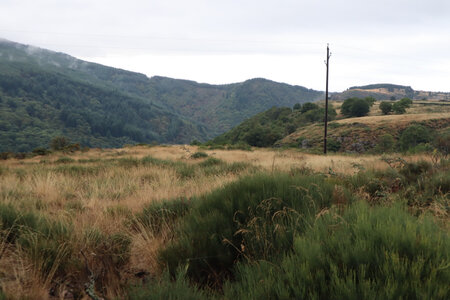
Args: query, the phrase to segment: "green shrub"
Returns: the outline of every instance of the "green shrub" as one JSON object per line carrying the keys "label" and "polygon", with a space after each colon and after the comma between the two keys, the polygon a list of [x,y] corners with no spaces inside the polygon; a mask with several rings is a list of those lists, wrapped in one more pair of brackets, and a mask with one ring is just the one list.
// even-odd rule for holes
{"label": "green shrub", "polygon": [[417,161],[419,162],[414,163],[416,162],[406,163],[400,170],[400,174],[402,174],[405,178],[408,183],[413,183],[417,181],[421,175],[422,175],[428,172],[432,169],[432,164],[426,161]]}
{"label": "green shrub", "polygon": [[391,103],[386,101],[382,101],[379,106],[380,109],[384,115],[385,115],[389,114],[392,110],[392,105]]}
{"label": "green shrub", "polygon": [[57,136],[52,139],[50,143],[50,148],[53,150],[57,151],[62,150],[66,147],[70,145],[70,144],[69,140],[65,137],[61,136]]}
{"label": "green shrub", "polygon": [[442,153],[444,157],[447,157],[450,153],[450,131],[446,132],[437,136],[434,142],[435,147]]}
{"label": "green shrub", "polygon": [[33,154],[38,155],[47,155],[51,153],[51,151],[46,148],[42,148],[42,147],[40,148],[36,148],[33,150],[32,151]]}
{"label": "green shrub", "polygon": [[404,97],[406,98],[402,98],[399,102],[400,104],[406,108],[410,108],[413,103],[413,102],[410,98]]}
{"label": "green shrub", "polygon": [[[307,220],[312,219],[319,210],[331,204],[333,200],[334,185],[328,182],[321,176],[290,176],[286,174],[259,174],[254,176],[244,178],[202,197],[192,200],[192,207],[189,214],[185,218],[181,219],[178,227],[175,242],[162,251],[160,255],[162,263],[168,266],[172,274],[181,265],[188,263],[188,270],[187,275],[192,279],[202,284],[219,284],[221,280],[229,275],[236,261],[242,259],[268,259],[281,254],[291,249],[294,233],[303,230]],[[343,192],[342,197],[351,198]]]}
{"label": "green shrub", "polygon": [[398,143],[400,150],[401,150],[405,151],[422,143],[427,143],[431,141],[431,138],[429,130],[425,127],[421,125],[411,125],[402,132]]}
{"label": "green shrub", "polygon": [[407,107],[403,105],[403,104],[399,102],[395,102],[392,106],[392,110],[393,110],[395,114],[403,114],[407,111],[406,110]]}
{"label": "green shrub", "polygon": [[201,144],[201,142],[195,139],[191,141],[190,145],[193,146],[200,146]]}
{"label": "green shrub", "polygon": [[371,104],[370,106],[369,102],[364,99],[356,98],[349,98],[344,101],[341,107],[341,113],[346,116],[349,117],[358,117],[365,116],[369,113]]}
{"label": "green shrub", "polygon": [[378,138],[377,144],[375,148],[375,151],[380,153],[384,153],[389,152],[393,150],[395,144],[395,140],[393,136],[390,134],[384,134]]}
{"label": "green shrub", "polygon": [[314,110],[319,108],[319,106],[315,103],[307,102],[303,104],[300,109],[301,113],[305,113],[311,110]]}
{"label": "green shrub", "polygon": [[432,191],[436,194],[449,194],[450,192],[450,170],[445,171],[434,174],[433,175],[429,180],[428,186],[426,187],[427,189]]}
{"label": "green shrub", "polygon": [[6,160],[12,157],[13,157],[13,153],[9,152],[1,152],[0,155],[0,159],[2,160]]}
{"label": "green shrub", "polygon": [[195,152],[195,153],[191,155],[191,158],[195,159],[204,158],[208,157],[208,154],[204,152]]}
{"label": "green shrub", "polygon": [[204,168],[205,167],[217,166],[218,165],[224,164],[225,163],[221,160],[217,158],[213,157],[209,157],[209,158],[203,161],[198,164],[199,166]]}
{"label": "green shrub", "polygon": [[334,139],[328,139],[327,142],[327,149],[328,151],[337,152],[340,150],[341,146],[341,142],[338,141]]}
{"label": "green shrub", "polygon": [[428,153],[432,153],[435,148],[429,143],[421,143],[417,145],[409,148],[407,151],[408,154]]}
{"label": "green shrub", "polygon": [[448,299],[450,292],[450,270],[448,266],[450,255],[450,241],[446,232],[433,222],[431,218],[426,217],[419,220],[398,207],[380,207],[370,208],[366,203],[353,204],[341,217],[333,211],[321,215],[305,233],[294,238],[294,252],[286,255],[279,264],[262,261],[255,264],[239,264],[236,281],[227,283],[224,288],[225,299]]}

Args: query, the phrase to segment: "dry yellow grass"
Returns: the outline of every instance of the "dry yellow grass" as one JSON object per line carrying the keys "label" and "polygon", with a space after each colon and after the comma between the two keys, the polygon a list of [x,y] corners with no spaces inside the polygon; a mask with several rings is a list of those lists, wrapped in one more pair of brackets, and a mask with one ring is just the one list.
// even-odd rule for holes
{"label": "dry yellow grass", "polygon": [[418,121],[416,122],[435,119],[445,119],[450,118],[450,111],[445,113],[430,113],[414,114],[392,115],[386,115],[370,116],[354,118],[343,119],[335,121],[334,122],[341,124],[361,123],[369,125],[383,124],[387,124],[392,123],[399,124],[409,123],[413,121]]}
{"label": "dry yellow grass", "polygon": [[[143,227],[139,230],[130,231],[125,222],[129,214],[141,211],[143,206],[151,202],[180,197],[189,197],[207,193],[248,173],[248,168],[237,173],[201,174],[181,179],[175,168],[155,165],[122,165],[110,159],[125,158],[130,159],[148,156],[194,166],[201,160],[195,160],[189,157],[199,149],[194,146],[182,146],[150,147],[142,146],[119,149],[92,149],[85,153],[77,153],[69,156],[75,161],[67,164],[55,163],[63,154],[54,154],[47,156],[21,160],[12,159],[0,162],[0,203],[12,205],[18,209],[35,212],[42,216],[55,219],[63,219],[72,224],[76,232],[69,242],[75,250],[73,254],[78,256],[85,246],[84,233],[94,228],[107,235],[122,232],[131,237],[131,259],[123,271],[122,282],[135,273],[142,270],[155,274],[159,272],[155,253],[170,237],[170,230],[166,227],[160,234],[156,235]],[[265,171],[289,171],[293,168],[307,168],[326,173],[330,171],[345,174],[351,174],[358,171],[358,165],[368,169],[382,169],[388,167],[379,156],[313,155],[291,150],[254,149],[254,151],[202,150],[212,157],[220,159],[228,163],[244,162]],[[8,246],[0,239],[0,279],[0,285],[6,293],[14,298],[28,297],[51,298],[47,292],[54,283],[52,277],[42,278],[30,260],[21,252],[20,248]],[[108,292],[109,297],[120,296],[120,281],[113,281]],[[67,292],[65,286],[62,282],[59,286],[62,294]],[[409,160],[423,159],[423,156],[410,156]],[[89,256],[93,264],[96,258]]]}

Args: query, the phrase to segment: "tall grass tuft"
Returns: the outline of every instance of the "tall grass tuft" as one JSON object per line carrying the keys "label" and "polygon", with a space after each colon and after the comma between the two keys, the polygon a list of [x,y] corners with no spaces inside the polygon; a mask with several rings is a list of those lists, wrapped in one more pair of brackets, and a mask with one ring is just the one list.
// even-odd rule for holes
{"label": "tall grass tuft", "polygon": [[32,263],[34,270],[38,272],[44,281],[49,282],[56,276],[61,276],[67,273],[73,262],[72,258],[73,252],[73,248],[71,242],[71,238],[73,234],[73,228],[71,224],[65,220],[52,220],[41,218],[35,228],[29,228],[25,229],[18,240],[21,249]]}
{"label": "tall grass tuft", "polygon": [[135,216],[134,222],[132,222],[133,227],[137,228],[141,225],[150,230],[154,234],[158,234],[162,229],[164,225],[169,224],[171,227],[177,219],[182,217],[188,212],[190,205],[190,201],[185,198],[178,198],[168,201],[154,201],[145,206],[142,211]]}
{"label": "tall grass tuft", "polygon": [[35,213],[29,212],[25,212],[23,213],[13,206],[9,204],[0,203],[0,237],[10,243],[14,243],[23,231],[25,229],[33,229],[37,227],[39,222],[39,217]]}

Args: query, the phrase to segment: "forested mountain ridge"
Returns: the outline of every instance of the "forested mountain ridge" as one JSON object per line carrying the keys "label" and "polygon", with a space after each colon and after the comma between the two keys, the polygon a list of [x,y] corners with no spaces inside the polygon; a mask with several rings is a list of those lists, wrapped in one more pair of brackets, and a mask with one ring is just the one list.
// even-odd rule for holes
{"label": "forested mountain ridge", "polygon": [[[54,136],[62,135],[85,146],[98,147],[118,147],[128,143],[150,142],[185,143],[194,138],[204,139],[209,136],[205,127],[166,109],[161,105],[138,95],[137,89],[140,78],[143,90],[148,87],[142,80],[146,76],[138,74],[82,62],[65,55],[14,43],[0,41],[0,151],[29,151],[37,147],[45,147]],[[120,85],[129,87],[134,85],[132,94]],[[108,70],[111,76],[105,75]],[[110,79],[102,80],[102,76]]]}
{"label": "forested mountain ridge", "polygon": [[47,146],[53,136],[64,135],[74,142],[93,147],[113,147],[142,142],[187,143],[194,139],[207,140],[230,129],[244,120],[273,106],[291,106],[296,103],[316,100],[321,98],[324,93],[297,86],[292,86],[263,79],[253,79],[240,83],[224,85],[201,84],[191,81],[157,77],[149,78],[142,74],[109,67],[80,60],[65,54],[3,40],[0,40],[0,151],[29,151],[34,148]]}

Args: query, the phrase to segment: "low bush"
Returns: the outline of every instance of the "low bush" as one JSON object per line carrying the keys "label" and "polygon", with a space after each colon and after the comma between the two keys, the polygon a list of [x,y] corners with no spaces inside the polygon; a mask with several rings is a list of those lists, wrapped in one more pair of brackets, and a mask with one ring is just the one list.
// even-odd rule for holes
{"label": "low bush", "polygon": [[14,156],[14,153],[10,152],[1,152],[0,155],[0,159],[2,160],[6,160]]}
{"label": "low bush", "polygon": [[402,174],[405,178],[407,183],[415,183],[419,180],[423,180],[423,176],[421,175],[425,175],[427,172],[431,171],[432,167],[431,163],[430,163],[426,161],[420,161],[416,162],[406,163],[400,170],[400,174]]}
{"label": "low bush", "polygon": [[254,264],[240,264],[237,269],[238,275],[235,282],[229,282],[224,286],[225,299],[448,299],[450,292],[450,271],[448,264],[450,257],[450,241],[447,234],[428,217],[418,219],[410,215],[398,206],[370,208],[366,203],[353,204],[342,216],[331,210],[321,215],[309,230],[295,238],[293,253],[286,254],[279,265],[264,261]]}
{"label": "low bush", "polygon": [[217,158],[213,157],[210,157],[204,161],[200,162],[199,165],[201,167],[209,167],[223,164],[225,163],[221,160]]}
{"label": "low bush", "polygon": [[50,154],[51,152],[50,150],[46,148],[40,147],[41,148],[36,148],[32,150],[32,153],[35,155],[40,155],[44,156]]}
{"label": "low bush", "polygon": [[184,272],[178,270],[176,280],[173,280],[168,272],[166,272],[157,280],[153,280],[148,283],[134,286],[129,289],[128,294],[128,299],[133,300],[161,300],[165,299],[176,300],[190,300],[213,299],[213,296],[208,294],[202,290],[199,289],[194,286],[190,285],[189,281],[185,277]]}
{"label": "low bush", "polygon": [[375,148],[375,151],[379,153],[384,153],[391,152],[393,149],[395,144],[395,140],[393,136],[390,134],[384,134],[379,137]]}
{"label": "low bush", "polygon": [[337,152],[340,150],[341,146],[341,142],[338,141],[334,139],[328,139],[327,142],[327,149],[328,151]]}

